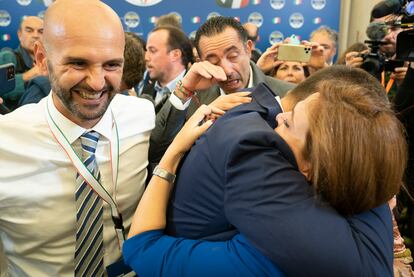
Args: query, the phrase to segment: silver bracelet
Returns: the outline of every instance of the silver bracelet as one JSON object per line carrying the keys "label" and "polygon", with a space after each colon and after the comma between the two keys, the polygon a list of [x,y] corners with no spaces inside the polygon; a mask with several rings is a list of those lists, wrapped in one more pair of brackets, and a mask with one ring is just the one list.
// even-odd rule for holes
{"label": "silver bracelet", "polygon": [[161,168],[157,165],[154,170],[152,174],[157,176],[171,183],[173,183],[175,181],[176,175],[171,173],[166,170]]}

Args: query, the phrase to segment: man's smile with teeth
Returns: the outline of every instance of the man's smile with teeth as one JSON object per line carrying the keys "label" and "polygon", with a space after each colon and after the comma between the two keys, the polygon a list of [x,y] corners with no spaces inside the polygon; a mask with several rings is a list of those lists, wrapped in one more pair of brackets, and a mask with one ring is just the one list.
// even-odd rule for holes
{"label": "man's smile with teeth", "polygon": [[103,92],[98,93],[94,92],[92,93],[85,91],[78,91],[79,95],[83,98],[86,99],[90,99],[94,100],[98,99],[102,96]]}

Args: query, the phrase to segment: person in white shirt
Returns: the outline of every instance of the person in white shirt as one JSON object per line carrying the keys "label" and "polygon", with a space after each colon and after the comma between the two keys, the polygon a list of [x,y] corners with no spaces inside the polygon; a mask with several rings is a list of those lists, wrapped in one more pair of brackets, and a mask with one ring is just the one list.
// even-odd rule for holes
{"label": "person in white shirt", "polygon": [[[110,7],[100,1],[92,0],[75,0],[71,1],[56,1],[46,10],[43,43],[37,42],[35,48],[36,62],[44,75],[48,74],[52,85],[52,92],[39,103],[26,105],[0,118],[0,255],[0,275],[23,276],[101,276],[105,274],[105,267],[118,262],[121,256],[122,228],[129,229],[131,218],[143,192],[147,173],[149,137],[155,123],[155,113],[152,103],[147,100],[118,94],[122,75],[124,43],[124,32],[118,16]],[[96,225],[97,231],[94,237],[85,237],[86,244],[101,243],[95,248],[89,248],[84,252],[79,238],[82,231],[92,231]],[[86,209],[78,208],[79,204],[87,203],[91,198],[96,199],[93,208],[99,207],[98,213],[82,214]],[[93,133],[98,145],[89,148],[81,139]],[[91,164],[86,165],[87,161],[81,160],[86,151],[90,151]],[[81,196],[87,190],[90,197],[79,203],[78,192]],[[94,219],[101,224],[86,226],[81,224]]]}

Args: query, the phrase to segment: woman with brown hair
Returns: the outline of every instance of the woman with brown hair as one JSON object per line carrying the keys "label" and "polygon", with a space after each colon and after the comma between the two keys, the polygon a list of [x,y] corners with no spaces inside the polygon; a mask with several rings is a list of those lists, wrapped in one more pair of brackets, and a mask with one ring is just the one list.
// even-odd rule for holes
{"label": "woman with brown hair", "polygon": [[303,63],[295,61],[278,61],[274,68],[268,75],[272,76],[277,79],[288,82],[292,83],[297,84],[303,81],[310,75],[309,70],[307,65]]}
{"label": "woman with brown hair", "polygon": [[[342,67],[330,67],[314,74],[295,88],[291,93],[298,91],[308,91],[313,94],[297,104],[292,112],[285,112],[277,116],[278,125],[274,130],[268,125],[265,109],[260,108],[253,102],[230,111],[218,120],[191,150],[182,166],[181,171],[204,156],[202,148],[212,146],[223,157],[232,157],[235,151],[241,152],[236,157],[242,157],[259,166],[243,167],[243,160],[226,160],[225,170],[229,177],[239,167],[243,176],[264,173],[272,179],[264,177],[264,183],[242,184],[245,195],[237,195],[245,201],[254,201],[254,205],[277,206],[269,212],[257,218],[253,209],[248,210],[256,225],[251,229],[264,228],[260,225],[271,219],[277,227],[269,231],[276,242],[276,258],[264,252],[258,242],[252,243],[250,234],[235,224],[241,233],[224,242],[210,242],[171,237],[163,234],[166,222],[165,215],[169,195],[172,189],[173,175],[183,155],[203,132],[212,125],[211,121],[199,124],[205,114],[211,113],[211,108],[204,107],[185,125],[161,160],[159,167],[137,209],[130,232],[130,239],[124,244],[124,258],[140,276],[148,274],[166,275],[171,274],[190,275],[269,275],[344,276],[392,276],[392,230],[391,215],[387,204],[383,204],[398,192],[406,161],[406,145],[400,124],[392,111],[382,88],[373,77],[360,70]],[[250,189],[264,190],[279,180],[285,180],[274,187],[275,193],[259,200],[252,196]],[[218,141],[223,139],[226,149],[216,149]],[[303,174],[301,183],[291,176],[296,176],[298,170]],[[273,96],[268,96],[263,103],[272,103]],[[314,195],[306,179],[319,194]],[[202,182],[203,177],[197,171],[197,178]],[[221,162],[214,159],[220,170]],[[224,132],[228,137],[217,136]],[[340,214],[336,213],[329,205],[335,208]],[[297,182],[288,183],[285,179]]]}

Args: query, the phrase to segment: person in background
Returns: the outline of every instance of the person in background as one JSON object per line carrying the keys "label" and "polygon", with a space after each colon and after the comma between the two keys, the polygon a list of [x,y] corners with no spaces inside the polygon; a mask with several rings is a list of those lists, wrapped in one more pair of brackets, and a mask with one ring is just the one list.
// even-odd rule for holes
{"label": "person in background", "polygon": [[[386,35],[381,39],[382,43],[379,48],[379,53],[387,59],[392,60],[396,58],[396,43],[397,35],[403,30],[401,27],[401,15],[390,14],[379,18],[375,18],[371,15],[371,22],[384,24],[386,31]],[[401,85],[405,77],[408,68],[406,64],[400,67],[396,67],[392,72],[374,72],[376,76],[386,88],[388,96],[391,101],[396,94],[399,85]],[[346,55],[346,64],[352,66],[356,67],[360,67],[362,63],[362,59],[360,54],[356,52],[351,52]]]}
{"label": "person in background", "polygon": [[330,28],[327,26],[320,26],[320,27],[312,32],[309,39],[310,42],[315,42],[322,46],[324,49],[325,62],[329,65],[333,65],[333,60],[335,56],[337,51],[338,37],[338,33],[334,30]]}
{"label": "person in background", "polygon": [[140,37],[133,33],[125,32],[125,38],[124,61],[123,72],[120,90],[127,93],[128,95],[137,96],[137,92],[133,88],[139,84],[139,83],[143,78],[145,67],[144,57],[145,53]]}
{"label": "person in background", "polygon": [[29,81],[29,82],[26,87],[27,87],[25,91],[21,97],[20,98],[17,107],[20,107],[27,104],[33,103],[37,103],[42,99],[48,95],[49,95],[51,89],[51,85],[48,77],[44,76],[38,76]]}
{"label": "person in background", "polygon": [[256,43],[259,38],[259,33],[258,35],[259,29],[255,24],[248,22],[243,24],[243,27],[246,31],[248,35],[248,39],[252,41],[252,48],[251,55],[251,59],[255,64],[260,57],[262,53],[261,53],[260,49],[256,48]]}
{"label": "person in background", "polygon": [[412,252],[414,251],[414,173],[414,96],[413,92],[414,72],[414,62],[410,62],[405,78],[401,84],[393,100],[394,108],[398,115],[406,130],[407,139],[409,147],[409,156],[408,163],[405,174],[404,185],[401,193],[397,195],[397,207],[399,212],[398,214],[397,221],[399,224],[400,231],[405,240],[405,242]]}
{"label": "person in background", "polygon": [[149,138],[155,123],[155,114],[153,106],[149,101],[135,97],[125,96],[119,93],[124,62],[124,31],[119,17],[109,6],[98,0],[54,1],[46,10],[43,41],[37,41],[34,50],[36,63],[43,75],[48,75],[51,82],[52,92],[37,104],[26,105],[0,118],[0,223],[1,275],[12,276],[104,276],[109,269],[118,268],[129,269],[120,262],[123,233],[129,229],[133,213],[144,190],[147,174]]}
{"label": "person in background", "polygon": [[193,63],[193,56],[191,44],[188,38],[181,30],[171,26],[163,25],[152,30],[148,36],[147,43],[147,50],[145,54],[145,61],[147,70],[152,83],[144,87],[141,95],[147,95],[151,96],[155,105],[156,114],[168,100],[169,96],[176,86],[176,85],[183,77],[187,70],[188,65]]}
{"label": "person in background", "polygon": [[[286,112],[276,115],[281,109],[272,92],[263,83],[252,92],[253,102],[231,109],[215,122],[208,120],[200,126],[200,122],[208,109],[200,112],[185,125],[163,157],[136,211],[128,240],[123,251],[126,261],[141,275],[169,275],[175,272],[191,275],[280,276],[280,270],[289,276],[392,276],[393,245],[391,215],[387,202],[399,189],[406,159],[406,146],[401,125],[392,110],[382,88],[374,78],[364,71],[343,67],[330,67],[314,74],[288,93],[282,102],[292,94],[299,96],[312,94],[296,104],[292,112]],[[175,237],[164,235],[169,193],[174,207],[167,212],[177,220],[166,229],[178,231]],[[191,150],[180,167],[176,189],[171,186],[182,155],[192,146]],[[217,231],[226,236],[222,241],[209,242]],[[211,127],[193,146],[194,140],[209,127]],[[349,146],[360,149],[349,155]],[[181,213],[187,213],[188,217],[176,217]],[[234,228],[238,229],[230,235],[227,231]],[[201,237],[203,241],[186,239]]]}
{"label": "person in background", "polygon": [[310,43],[306,41],[300,42],[305,45],[309,45],[312,49],[310,60],[306,63],[295,61],[284,61],[278,59],[278,50],[280,45],[283,44],[289,43],[290,39],[286,39],[283,43],[276,43],[268,48],[261,56],[257,63],[257,65],[264,73],[277,79],[296,84],[300,83],[310,75],[310,71],[315,72],[326,66],[323,47],[316,43]]}
{"label": "person in background", "polygon": [[220,16],[208,19],[198,30],[195,39],[195,44],[202,61],[192,65],[181,81],[177,84],[168,100],[157,114],[156,127],[151,135],[150,154],[155,160],[152,162],[158,162],[161,158],[166,149],[185,122],[194,112],[200,104],[208,104],[225,111],[229,110],[243,103],[247,103],[251,100],[248,96],[248,92],[239,92],[244,89],[254,87],[261,83],[265,83],[280,96],[285,95],[294,85],[264,75],[262,71],[250,60],[251,55],[252,43],[248,38],[247,33],[240,23],[233,18]]}
{"label": "person in background", "polygon": [[18,107],[18,103],[26,88],[27,83],[34,78],[41,75],[38,67],[34,62],[34,48],[35,42],[40,41],[43,35],[43,20],[36,16],[25,16],[21,22],[17,33],[20,44],[18,48],[13,51],[7,50],[0,52],[0,64],[12,63],[15,65],[16,81],[16,88],[2,96],[5,104],[11,111]]}
{"label": "person in background", "polygon": [[[344,52],[340,54],[336,62],[336,64],[341,65],[347,65],[354,66],[353,63],[355,63],[355,67],[360,67],[360,66],[363,61],[362,54],[367,53],[369,48],[366,44],[360,42],[356,42],[347,48]],[[350,57],[355,55],[356,56],[360,55],[351,61]]]}
{"label": "person in background", "polygon": [[[164,26],[174,27],[179,29],[182,30],[181,19],[177,16],[179,15],[172,13],[168,13],[170,14],[161,15],[157,20],[154,25],[154,28],[156,28]],[[155,81],[151,79],[149,72],[146,70],[144,73],[144,77],[137,87],[136,91],[138,95],[141,95],[144,88],[145,87],[149,86],[153,86]],[[145,49],[146,51],[146,46]],[[148,96],[143,96],[146,97]]]}
{"label": "person in background", "polygon": [[169,14],[161,15],[157,20],[154,26],[156,28],[163,26],[169,26],[177,28],[181,30],[182,30],[182,27],[181,20],[176,13],[169,13]]}
{"label": "person in background", "polygon": [[288,82],[296,84],[298,84],[303,81],[310,75],[308,67],[303,63],[292,61],[279,61],[279,64],[275,66],[275,68],[268,75],[272,76],[277,79]]}

